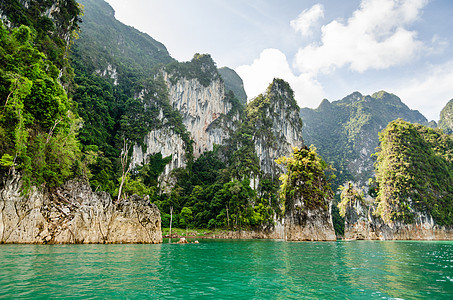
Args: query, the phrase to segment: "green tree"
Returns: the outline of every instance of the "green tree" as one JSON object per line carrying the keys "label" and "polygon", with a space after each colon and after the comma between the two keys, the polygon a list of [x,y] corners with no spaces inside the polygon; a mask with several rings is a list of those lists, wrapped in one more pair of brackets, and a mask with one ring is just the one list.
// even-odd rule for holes
{"label": "green tree", "polygon": [[287,211],[293,207],[296,200],[300,200],[304,204],[304,208],[312,209],[321,208],[327,211],[328,207],[328,201],[333,197],[333,193],[331,189],[330,183],[334,175],[327,173],[332,171],[331,167],[316,153],[315,148],[304,147],[300,149],[296,147],[293,152],[289,157],[282,157],[277,160],[277,164],[283,164],[287,170],[286,174],[281,175],[280,179],[282,183],[280,189],[280,193],[281,197],[284,201],[284,206]]}

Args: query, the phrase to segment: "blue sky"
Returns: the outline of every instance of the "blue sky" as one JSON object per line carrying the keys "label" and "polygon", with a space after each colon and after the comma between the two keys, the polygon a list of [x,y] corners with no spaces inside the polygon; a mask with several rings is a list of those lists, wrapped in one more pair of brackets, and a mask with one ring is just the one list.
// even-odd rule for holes
{"label": "blue sky", "polygon": [[107,0],[115,10],[119,20],[148,34],[165,45],[173,57],[181,61],[187,61],[197,52],[211,54],[219,67],[227,66],[236,70],[243,79],[248,97],[252,98],[263,92],[275,76],[287,80],[295,91],[296,99],[301,107],[317,107],[322,99],[337,100],[355,91],[368,94],[383,90],[396,94],[412,109],[417,109],[429,119],[438,120],[440,111],[453,96],[453,0],[359,0],[337,1],[285,0],[281,1],[263,0],[167,0]]}

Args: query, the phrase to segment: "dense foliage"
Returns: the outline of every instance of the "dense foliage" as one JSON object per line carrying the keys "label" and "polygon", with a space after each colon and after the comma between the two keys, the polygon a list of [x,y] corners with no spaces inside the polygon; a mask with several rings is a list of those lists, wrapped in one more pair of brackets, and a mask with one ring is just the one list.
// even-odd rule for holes
{"label": "dense foliage", "polygon": [[[75,84],[72,90],[73,97],[78,106],[77,111],[84,121],[79,135],[84,151],[93,154],[89,166],[91,173],[90,183],[94,189],[104,190],[114,195],[118,193],[119,180],[122,176],[120,159],[123,142],[127,143],[131,155],[133,145],[137,143],[145,149],[144,138],[149,131],[165,127],[180,135],[185,143],[187,157],[191,158],[192,144],[189,134],[183,125],[180,113],[174,110],[169,103],[167,87],[162,77],[157,75],[161,65],[174,61],[162,44],[133,28],[125,25],[115,19],[113,10],[106,2],[93,0],[81,0],[85,12],[81,26],[80,38],[75,42],[71,56],[71,62],[75,70]],[[142,195],[150,191],[157,193],[157,183],[148,181],[145,174],[135,171],[125,179],[125,196],[135,193]],[[149,157],[146,164],[140,168],[151,169],[151,173],[162,172],[162,168],[153,163],[153,158]],[[161,158],[165,164],[170,161],[166,158]]]}
{"label": "dense foliage", "polygon": [[59,79],[65,85],[70,83],[72,76],[72,69],[69,65],[67,57],[67,53],[70,40],[77,35],[81,13],[79,5],[75,0],[43,1],[28,1],[27,8],[18,0],[0,1],[0,10],[4,16],[7,16],[7,22],[12,28],[24,25],[30,28],[32,41],[37,50],[45,54],[46,58],[51,61],[62,73]]}
{"label": "dense foliage", "polygon": [[453,137],[444,133],[439,129],[433,129],[416,124],[411,124],[401,120],[396,120],[388,125],[379,136],[380,145],[375,166],[376,170],[376,180],[378,184],[378,193],[377,200],[378,206],[377,213],[386,221],[393,221],[398,220],[410,223],[414,221],[415,211],[427,212],[432,215],[435,221],[441,225],[453,225]]}
{"label": "dense foliage", "polygon": [[355,187],[353,183],[351,182],[347,182],[344,186],[340,186],[341,193],[340,195],[341,201],[338,205],[339,211],[339,213],[341,217],[345,217],[345,212],[346,214],[347,207],[352,205],[357,201],[362,202],[363,204],[364,199],[364,195],[362,190],[359,188]]}
{"label": "dense foliage", "polygon": [[278,164],[283,164],[287,169],[287,173],[282,175],[280,179],[282,183],[280,189],[280,194],[284,202],[285,209],[290,209],[294,206],[296,202],[300,201],[303,205],[300,209],[308,209],[312,210],[320,208],[324,210],[328,210],[328,206],[329,200],[333,198],[333,194],[330,182],[334,175],[328,173],[332,169],[316,152],[314,148],[303,147],[302,149],[294,148],[291,156],[287,157],[282,157],[277,160]]}
{"label": "dense foliage", "polygon": [[204,86],[207,87],[214,80],[220,78],[217,68],[214,62],[209,54],[202,54],[196,53],[191,61],[182,63],[178,62],[174,62],[169,64],[165,67],[165,71],[170,74],[170,81],[174,84],[181,78],[191,79],[195,79]]}
{"label": "dense foliage", "polygon": [[0,23],[0,97],[1,101],[0,120],[0,142],[1,164],[2,168],[14,168],[22,171],[26,189],[32,185],[38,186],[42,185],[53,186],[62,184],[64,180],[82,172],[80,160],[81,154],[76,136],[80,121],[72,111],[72,103],[58,80],[59,70],[50,59],[34,45],[35,38],[33,30],[24,25],[9,31]]}

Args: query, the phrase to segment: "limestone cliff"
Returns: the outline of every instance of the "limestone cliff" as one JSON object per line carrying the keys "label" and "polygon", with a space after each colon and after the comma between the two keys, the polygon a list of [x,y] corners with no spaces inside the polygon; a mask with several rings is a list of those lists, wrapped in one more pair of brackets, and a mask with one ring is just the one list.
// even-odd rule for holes
{"label": "limestone cliff", "polygon": [[71,181],[58,188],[51,190],[42,190],[32,189],[28,196],[23,196],[20,191],[22,183],[19,175],[15,174],[4,179],[0,185],[0,243],[22,243],[45,244],[72,243],[162,243],[160,212],[155,205],[144,199],[135,196],[117,203],[112,202],[111,196],[104,192],[92,192],[88,184],[82,181]]}
{"label": "limestone cliff", "polygon": [[379,217],[375,215],[376,205],[367,205],[359,201],[353,201],[346,207],[345,222],[345,239],[350,240],[453,240],[453,227],[445,226],[441,226],[435,223],[432,216],[428,212],[412,211],[415,215],[413,222],[409,224],[401,221],[385,222]]}
{"label": "limestone cliff", "polygon": [[376,179],[370,194],[375,196],[369,203],[351,203],[346,212],[346,223],[345,234],[346,238],[385,239],[453,239],[453,169],[451,152],[453,148],[453,137],[438,129],[433,129],[417,124],[412,124],[399,119],[391,122],[379,135],[380,144],[375,165]]}
{"label": "limestone cliff", "polygon": [[[195,159],[205,152],[213,150],[215,144],[222,145],[236,128],[235,122],[239,120],[239,112],[233,108],[236,100],[225,93],[224,83],[218,73],[214,63],[208,55],[196,55],[191,62],[181,63],[175,63],[163,69],[161,73],[167,89],[168,103],[171,110],[181,116],[183,126],[190,136],[192,142],[192,149],[187,149],[189,142],[183,139],[180,132],[176,131],[170,119],[164,114],[161,107],[159,114],[154,121],[155,129],[151,129],[144,138],[144,148],[137,143],[133,149],[132,162],[134,166],[146,162],[146,156],[160,152],[164,157],[172,155],[172,162],[168,165],[160,178],[161,183],[170,180],[169,174],[173,169],[185,167],[190,159],[187,154],[192,154]],[[143,99],[145,107],[151,105],[146,102],[157,101],[153,95],[146,95],[146,90],[136,97]]]}
{"label": "limestone cliff", "polygon": [[321,208],[313,209],[297,209],[297,207],[301,207],[301,202],[296,203],[295,209],[288,211],[285,217],[285,240],[292,241],[335,241],[336,237],[333,226],[331,212],[330,208],[327,210]]}
{"label": "limestone cliff", "polygon": [[280,79],[274,79],[265,94],[259,96],[250,102],[247,108],[247,121],[251,123],[254,128],[254,136],[255,150],[259,160],[261,171],[265,174],[276,176],[284,170],[274,162],[278,157],[289,155],[292,151],[292,147],[300,147],[304,145],[302,137],[302,122],[299,116],[299,108],[294,99],[293,92],[288,83]]}
{"label": "limestone cliff", "polygon": [[172,128],[167,126],[155,129],[147,133],[144,139],[144,143],[146,151],[142,150],[145,148],[138,144],[133,145],[133,153],[131,159],[131,163],[133,166],[137,166],[143,163],[147,163],[147,157],[156,153],[161,153],[163,157],[171,156],[172,159],[170,163],[165,166],[165,169],[159,178],[159,182],[163,183],[164,187],[170,179],[170,175],[171,171],[177,168],[185,168],[187,161],[185,143],[180,135],[175,132]]}
{"label": "limestone cliff", "polygon": [[211,151],[214,144],[223,144],[225,139],[229,136],[229,132],[227,128],[222,128],[215,123],[220,117],[228,114],[233,106],[225,92],[225,85],[219,74],[215,65],[209,55],[200,55],[196,54],[191,62],[180,64],[176,67],[169,66],[163,72],[164,79],[167,84],[169,95],[169,100],[174,110],[178,111],[182,116],[184,125],[190,133],[193,141],[193,154],[196,159],[206,151]]}
{"label": "limestone cliff", "polygon": [[336,238],[333,226],[331,211],[331,206],[333,194],[329,184],[330,178],[325,174],[328,169],[326,164],[313,149],[303,147],[299,149],[295,148],[289,157],[280,158],[278,162],[285,165],[287,172],[280,177],[282,183],[280,189],[280,195],[284,203],[284,225],[285,239],[290,241],[313,240],[335,240]]}

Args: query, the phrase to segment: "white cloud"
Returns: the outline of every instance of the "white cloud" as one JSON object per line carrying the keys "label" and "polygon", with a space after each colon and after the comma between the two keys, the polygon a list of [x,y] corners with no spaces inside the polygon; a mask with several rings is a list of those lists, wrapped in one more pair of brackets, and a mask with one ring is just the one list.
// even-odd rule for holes
{"label": "white cloud", "polygon": [[296,19],[290,22],[291,27],[297,32],[299,32],[304,36],[310,36],[312,33],[312,28],[316,23],[319,19],[324,17],[324,7],[320,4],[315,4],[312,8],[304,10]]}
{"label": "white cloud", "polygon": [[427,72],[415,79],[399,84],[394,89],[394,93],[400,97],[405,103],[410,103],[410,108],[419,110],[423,114],[430,120],[439,120],[440,112],[449,100],[453,99],[453,60],[441,65],[432,66]]}
{"label": "white cloud", "polygon": [[385,69],[395,65],[403,64],[413,59],[423,47],[423,43],[417,40],[417,33],[406,28],[418,19],[428,0],[363,0],[360,6],[345,23],[337,19],[322,27],[321,44],[312,44],[300,49],[296,55],[295,64],[300,71],[314,73],[323,72],[327,73],[337,68],[348,66],[351,70],[361,72],[371,69]]}
{"label": "white cloud", "polygon": [[265,91],[274,78],[280,78],[286,80],[291,86],[295,93],[295,97],[300,107],[317,107],[324,97],[324,92],[319,82],[318,82],[308,74],[302,74],[299,76],[294,75],[291,69],[284,53],[276,49],[266,49],[261,53],[259,58],[254,60],[251,65],[244,65],[236,68],[236,72],[240,75],[244,82],[244,87],[248,96],[252,98]]}

